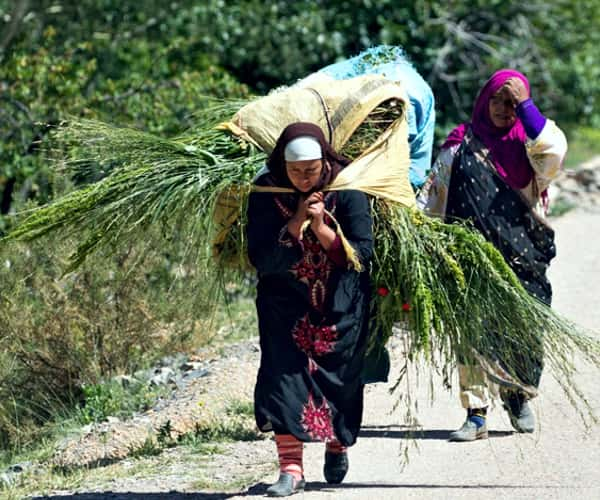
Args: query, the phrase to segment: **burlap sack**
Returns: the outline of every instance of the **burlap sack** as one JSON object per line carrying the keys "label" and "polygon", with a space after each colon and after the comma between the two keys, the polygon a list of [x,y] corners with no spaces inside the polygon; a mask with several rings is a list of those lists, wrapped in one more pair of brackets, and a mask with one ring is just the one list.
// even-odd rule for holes
{"label": "burlap sack", "polygon": [[340,174],[328,190],[356,189],[397,202],[408,207],[415,206],[415,197],[408,179],[409,161],[408,127],[406,110],[408,99],[401,83],[390,81],[378,75],[369,75],[335,82],[333,86],[330,79],[313,81],[309,87],[286,89],[259,99],[243,107],[229,122],[222,124],[224,128],[270,153],[283,129],[289,124],[300,121],[312,122],[320,126],[334,148],[339,151],[369,114],[382,103],[393,98],[403,103],[405,111],[400,118]]}
{"label": "burlap sack", "polygon": [[[257,146],[267,153],[271,152],[280,134],[287,125],[300,121],[312,122],[320,126],[334,148],[339,151],[369,114],[383,102],[393,99],[403,103],[404,113],[349,165],[342,170],[331,185],[324,190],[339,190],[354,189],[410,207],[415,206],[415,196],[409,181],[409,157],[407,108],[408,99],[401,83],[386,80],[380,76],[371,75],[336,82],[333,86],[330,79],[312,81],[310,87],[286,89],[256,100],[240,109],[229,122],[223,123],[220,127]],[[238,252],[244,250],[238,246],[244,237],[242,225],[242,206],[248,191],[242,188],[229,188],[217,198],[214,211],[215,235],[213,242],[213,254],[223,262],[244,267],[248,264]],[[255,186],[253,190],[276,192],[289,190],[277,188]]]}

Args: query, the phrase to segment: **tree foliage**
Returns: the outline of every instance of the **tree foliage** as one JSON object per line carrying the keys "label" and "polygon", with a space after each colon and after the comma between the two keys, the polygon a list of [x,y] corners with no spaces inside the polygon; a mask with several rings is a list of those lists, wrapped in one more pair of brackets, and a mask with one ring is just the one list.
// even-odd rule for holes
{"label": "tree foliage", "polygon": [[[48,166],[52,128],[73,116],[104,120],[166,137],[176,135],[196,123],[209,97],[244,97],[254,91],[262,93],[280,85],[290,84],[315,70],[377,44],[401,45],[432,88],[437,99],[438,139],[453,125],[468,118],[477,90],[496,68],[510,66],[528,74],[539,106],[568,130],[571,123],[599,128],[600,65],[599,50],[600,0],[464,0],[403,2],[388,0],[277,0],[266,2],[255,0],[0,0],[0,235],[7,220],[2,215],[25,207],[27,198],[41,204],[50,199],[62,178]],[[177,289],[169,284],[176,268],[199,286],[207,283],[193,277],[196,267],[181,265],[186,254],[151,233],[152,245],[142,253],[133,240],[127,257],[143,264],[131,271],[128,264],[103,256],[69,278],[57,276],[64,268],[57,257],[71,242],[40,241],[32,247],[9,248],[3,257],[0,318],[5,347],[0,352],[1,369],[0,446],[33,434],[18,428],[26,419],[36,424],[46,419],[50,398],[60,402],[87,381],[125,369],[187,337],[167,338],[143,345],[148,351],[137,352],[146,330],[195,317],[180,310],[185,298],[193,297],[184,278]],[[153,227],[179,242],[182,232],[164,227]],[[163,172],[162,179],[149,179],[150,190],[169,181]],[[109,153],[102,158],[110,164]]]}
{"label": "tree foliage", "polygon": [[72,115],[94,118],[125,124],[166,136],[181,132],[192,123],[194,113],[201,112],[207,97],[247,96],[248,89],[220,67],[215,60],[194,47],[173,21],[171,7],[161,7],[162,2],[146,2],[146,9],[139,10],[133,1],[124,2],[108,1],[57,2],[40,0],[31,4],[14,28],[10,22],[20,13],[17,7],[13,12],[0,4],[0,18],[6,23],[0,30],[0,94],[0,198],[4,214],[30,197],[43,203],[52,193],[49,163],[44,153],[48,146],[46,140],[52,127]]}
{"label": "tree foliage", "polygon": [[495,69],[510,65],[529,75],[536,100],[547,114],[564,124],[599,125],[600,65],[598,52],[600,13],[600,0],[566,1],[467,0],[398,2],[390,0],[309,0],[263,2],[258,0],[176,0],[172,2],[120,0],[22,0],[18,2],[0,1],[0,212],[7,213],[12,201],[34,196],[43,201],[51,195],[46,162],[39,153],[38,140],[46,135],[49,126],[70,115],[106,119],[168,136],[188,127],[192,113],[202,111],[203,96],[244,96],[250,88],[262,93],[282,84],[289,84],[319,68],[379,43],[403,46],[411,60],[433,88],[437,101],[438,139],[454,124],[468,118],[477,90]]}
{"label": "tree foliage", "polygon": [[277,85],[289,83],[326,64],[355,54],[365,48],[382,43],[403,46],[417,68],[431,85],[436,96],[441,123],[446,125],[468,117],[477,90],[495,69],[505,66],[516,67],[530,76],[535,91],[545,108],[563,120],[598,124],[597,100],[600,90],[597,75],[600,70],[599,57],[594,49],[599,36],[595,28],[600,20],[600,2],[596,0],[565,1],[466,0],[397,2],[390,0],[278,1],[238,0],[234,2],[211,0],[191,11],[181,11],[182,25],[187,15],[196,27],[196,34],[207,52],[216,54],[223,65],[250,86],[265,91]]}

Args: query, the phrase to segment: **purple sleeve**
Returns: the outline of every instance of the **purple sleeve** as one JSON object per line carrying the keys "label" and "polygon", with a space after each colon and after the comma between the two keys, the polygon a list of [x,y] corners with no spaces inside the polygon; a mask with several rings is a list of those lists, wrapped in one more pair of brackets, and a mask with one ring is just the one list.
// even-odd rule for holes
{"label": "purple sleeve", "polygon": [[328,257],[339,267],[347,267],[347,257],[340,238],[337,234],[336,236],[327,252]]}
{"label": "purple sleeve", "polygon": [[516,113],[523,124],[527,135],[531,139],[536,139],[539,135],[544,127],[546,119],[538,109],[531,98],[529,98],[516,106]]}

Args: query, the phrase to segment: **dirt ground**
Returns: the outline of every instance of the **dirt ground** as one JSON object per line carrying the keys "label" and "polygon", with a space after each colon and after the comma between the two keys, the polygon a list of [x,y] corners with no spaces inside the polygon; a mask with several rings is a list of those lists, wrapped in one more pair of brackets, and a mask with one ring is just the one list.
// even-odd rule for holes
{"label": "dirt ground", "polygon": [[[418,418],[423,430],[412,442],[402,424],[402,415],[392,411],[393,398],[388,395],[389,384],[379,384],[369,387],[363,429],[357,445],[350,450],[350,470],[343,484],[333,488],[324,483],[322,473],[323,447],[316,444],[307,445],[305,453],[305,464],[308,487],[302,498],[311,499],[367,499],[427,498],[494,499],[500,498],[539,499],[600,499],[600,424],[586,430],[550,373],[545,372],[541,386],[541,394],[534,403],[538,424],[534,435],[514,434],[507,416],[500,406],[492,409],[489,419],[490,439],[469,443],[451,443],[447,441],[448,433],[461,425],[465,417],[457,396],[442,390],[442,382],[439,378],[434,403],[429,405],[427,387],[421,387],[418,392],[421,403]],[[568,317],[600,334],[600,212],[574,211],[552,222],[556,232],[558,255],[552,264],[550,276],[554,287],[554,308]],[[591,406],[600,414],[600,389],[597,370],[581,364],[577,380],[590,399]],[[263,484],[251,488],[247,496],[263,493]],[[409,461],[403,469],[403,448],[409,445]],[[269,483],[277,478],[275,473],[264,478],[264,483]]]}
{"label": "dirt ground", "polygon": [[[491,410],[488,421],[490,439],[470,443],[451,443],[447,441],[448,433],[461,425],[465,415],[456,392],[444,391],[440,377],[434,377],[430,386],[424,377],[418,387],[413,381],[410,392],[419,400],[418,421],[420,432],[412,433],[403,424],[404,416],[392,407],[396,398],[389,395],[390,384],[374,384],[367,388],[364,424],[357,444],[350,451],[350,470],[343,484],[335,487],[326,484],[322,477],[323,445],[310,444],[305,447],[305,471],[307,490],[293,498],[320,499],[394,499],[398,498],[523,499],[600,499],[600,425],[596,424],[587,430],[566,399],[550,371],[546,370],[542,379],[541,395],[533,402],[538,424],[534,435],[513,434],[507,415],[499,405]],[[88,481],[75,491],[55,491],[41,498],[74,498],[87,500],[116,499],[121,500],[162,499],[175,500],[243,498],[263,496],[266,487],[277,478],[274,444],[269,439],[247,443],[234,443],[226,446],[223,453],[200,461],[176,449],[153,458],[156,466],[154,472],[95,483]],[[557,240],[558,256],[552,263],[550,275],[554,289],[553,308],[600,335],[600,212],[579,209],[553,221]],[[588,397],[591,406],[600,416],[600,387],[597,370],[578,362],[577,381]],[[210,489],[206,490],[198,479],[208,474],[211,478]],[[436,392],[432,402],[429,391],[431,386]],[[398,359],[401,355],[397,347],[392,354]],[[403,455],[408,446],[408,463]]]}

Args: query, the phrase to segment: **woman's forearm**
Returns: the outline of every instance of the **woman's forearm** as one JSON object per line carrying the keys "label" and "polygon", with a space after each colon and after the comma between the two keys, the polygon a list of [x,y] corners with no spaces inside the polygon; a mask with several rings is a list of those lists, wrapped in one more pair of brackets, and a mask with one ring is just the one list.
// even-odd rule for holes
{"label": "woman's forearm", "polygon": [[336,238],[336,232],[324,223],[317,224],[313,223],[311,227],[314,233],[318,239],[322,247],[327,251],[331,248],[331,246]]}
{"label": "woman's forearm", "polygon": [[530,98],[519,104],[516,108],[516,113],[523,124],[527,135],[531,139],[536,139],[540,134],[546,123],[546,119],[534,104],[532,99]]}
{"label": "woman's forearm", "polygon": [[300,239],[300,233],[301,227],[304,222],[304,220],[296,219],[298,218],[293,217],[293,218],[289,220],[287,225],[288,229],[288,231],[294,238],[299,239]]}

